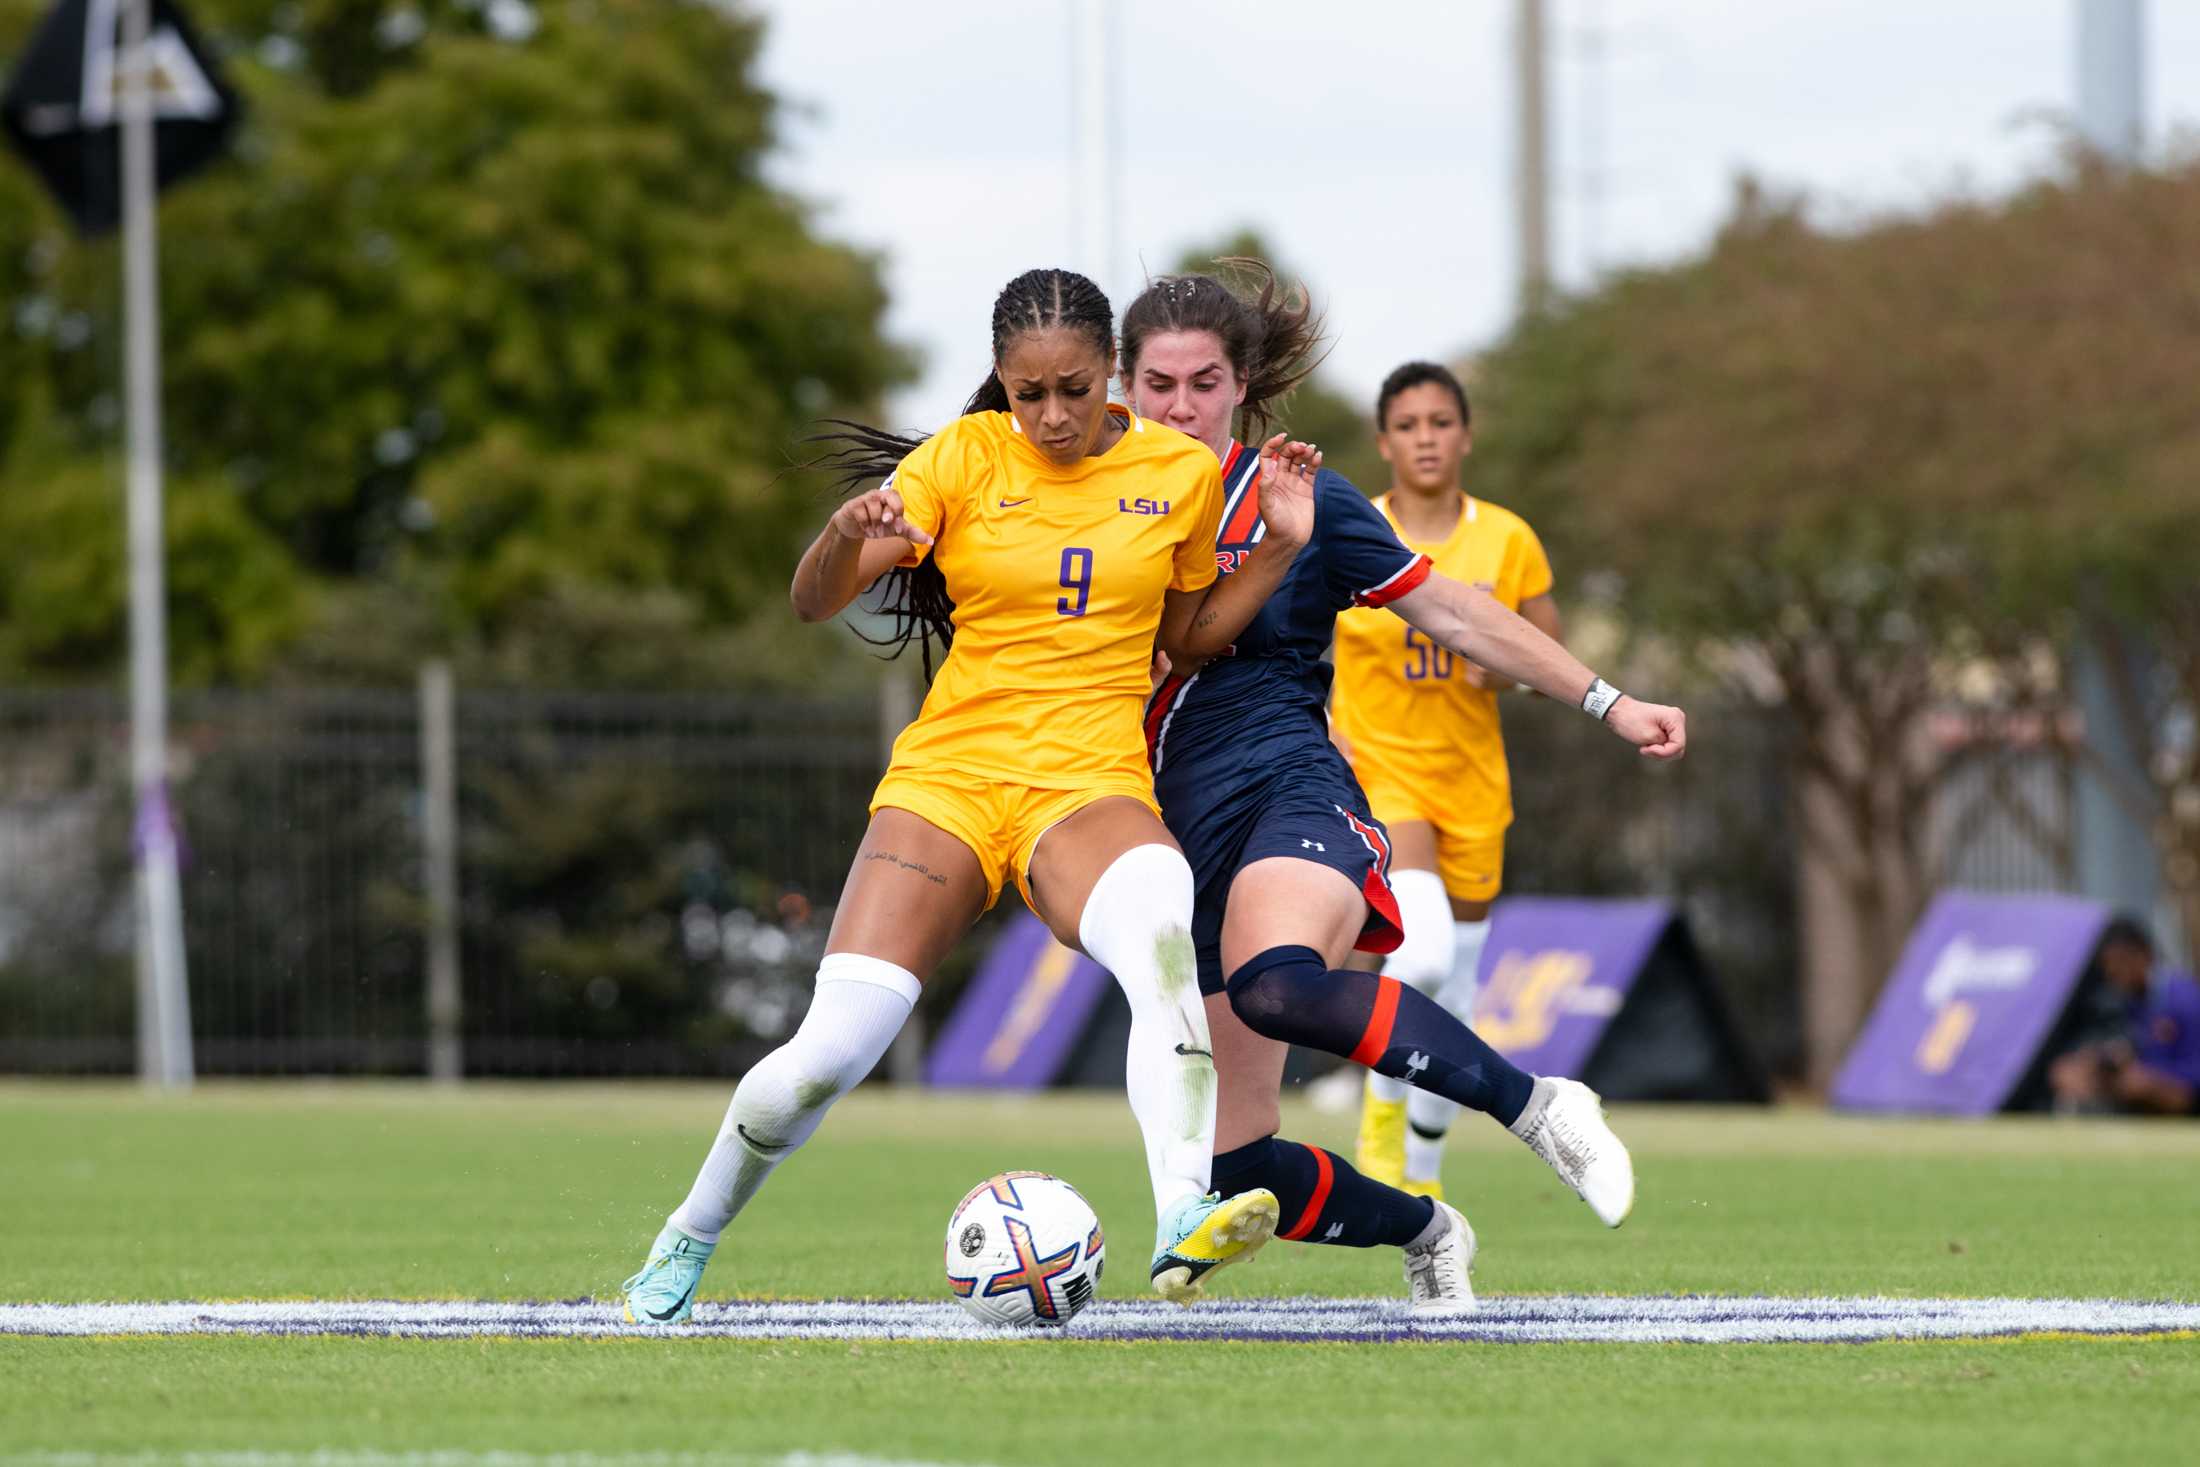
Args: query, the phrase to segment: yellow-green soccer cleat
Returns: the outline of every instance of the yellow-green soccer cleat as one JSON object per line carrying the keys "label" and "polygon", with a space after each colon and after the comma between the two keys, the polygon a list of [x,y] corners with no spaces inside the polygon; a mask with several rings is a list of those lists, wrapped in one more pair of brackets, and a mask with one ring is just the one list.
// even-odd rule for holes
{"label": "yellow-green soccer cleat", "polygon": [[628,1323],[658,1328],[686,1322],[692,1315],[696,1290],[705,1267],[716,1245],[695,1240],[668,1223],[654,1241],[644,1268],[623,1283],[624,1315]]}
{"label": "yellow-green soccer cleat", "polygon": [[1405,1184],[1404,1161],[1407,1108],[1405,1099],[1390,1101],[1377,1098],[1370,1089],[1363,1091],[1363,1105],[1354,1164],[1363,1176],[1392,1187],[1401,1187]]}
{"label": "yellow-green soccer cleat", "polygon": [[1254,1189],[1223,1199],[1217,1193],[1184,1197],[1169,1208],[1159,1221],[1151,1278],[1155,1291],[1172,1302],[1187,1306],[1203,1293],[1203,1280],[1216,1269],[1251,1257],[1273,1236],[1279,1217],[1278,1199],[1268,1189]]}
{"label": "yellow-green soccer cleat", "polygon": [[1418,1179],[1406,1178],[1401,1185],[1401,1190],[1413,1195],[1427,1197],[1439,1203],[1444,1201],[1444,1189],[1440,1179]]}

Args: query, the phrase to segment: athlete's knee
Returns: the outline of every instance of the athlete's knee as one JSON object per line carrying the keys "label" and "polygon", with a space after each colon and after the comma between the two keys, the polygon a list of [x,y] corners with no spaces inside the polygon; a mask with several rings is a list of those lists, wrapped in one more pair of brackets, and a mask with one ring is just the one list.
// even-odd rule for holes
{"label": "athlete's knee", "polygon": [[1132,847],[1115,858],[1098,878],[1087,898],[1079,923],[1081,938],[1102,925],[1137,927],[1174,924],[1189,929],[1193,904],[1194,879],[1183,852],[1170,845],[1151,843]]}
{"label": "athlete's knee", "polygon": [[1318,997],[1327,968],[1319,952],[1302,945],[1284,945],[1266,949],[1243,964],[1227,979],[1226,990],[1233,1012],[1254,1032],[1273,1039],[1291,1039],[1298,1027],[1291,1017],[1304,1011]]}
{"label": "athlete's knee", "polygon": [[1078,934],[1085,951],[1116,975],[1134,1001],[1141,997],[1145,974],[1157,977],[1161,993],[1197,1008],[1196,967],[1190,930],[1194,896],[1194,878],[1184,855],[1174,847],[1153,842],[1131,848],[1117,857],[1097,879],[1079,917]]}

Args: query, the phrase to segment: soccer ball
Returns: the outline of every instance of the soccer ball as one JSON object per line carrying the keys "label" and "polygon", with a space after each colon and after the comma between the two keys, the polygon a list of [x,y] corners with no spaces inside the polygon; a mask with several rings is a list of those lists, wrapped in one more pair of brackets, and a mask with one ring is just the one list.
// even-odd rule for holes
{"label": "soccer ball", "polygon": [[1086,1200],[1066,1181],[1038,1171],[1012,1171],[998,1174],[970,1191],[954,1209],[945,1236],[945,1271],[952,1293],[973,1316],[994,1326],[1063,1326],[1093,1299],[1104,1267],[1104,1238],[1098,1219]]}

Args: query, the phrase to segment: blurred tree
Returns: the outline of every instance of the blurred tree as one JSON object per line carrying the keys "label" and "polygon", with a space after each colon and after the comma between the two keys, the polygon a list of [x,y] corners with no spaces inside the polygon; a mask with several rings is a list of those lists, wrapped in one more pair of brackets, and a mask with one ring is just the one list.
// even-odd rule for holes
{"label": "blurred tree", "polygon": [[[1371,404],[1359,405],[1328,383],[1318,370],[1283,403],[1276,416],[1281,430],[1322,447],[1325,465],[1345,475],[1366,492],[1377,494],[1389,486],[1389,472],[1374,449]],[[1303,277],[1277,256],[1263,236],[1251,227],[1243,227],[1211,245],[1186,248],[1174,267],[1174,273],[1211,273],[1242,289],[1249,284],[1246,272],[1217,264],[1228,258],[1251,258],[1267,262],[1287,289],[1310,290]]]}
{"label": "blurred tree", "polygon": [[[486,670],[560,662],[526,645],[563,639],[569,611],[591,629],[620,601],[654,608],[643,620],[688,636],[623,648],[620,675],[648,674],[655,646],[681,670],[752,676],[734,630],[775,601],[816,512],[813,481],[787,470],[806,424],[824,411],[866,408],[912,366],[880,333],[885,296],[875,258],[817,238],[807,207],[763,181],[778,102],[753,77],[763,23],[736,7],[693,0],[197,0],[193,14],[227,59],[249,107],[234,159],[171,195],[161,211],[175,662],[185,678],[248,679],[302,639],[311,665],[374,674],[455,647]],[[116,246],[77,242],[22,168],[0,171],[0,677],[71,677],[116,663],[121,647]],[[0,0],[0,57],[18,50],[43,0]],[[564,662],[557,674],[598,682],[608,670]],[[847,638],[802,643],[828,656]]]}
{"label": "blurred tree", "polygon": [[[2077,164],[2003,203],[1953,202],[1922,217],[1838,233],[1812,226],[1800,205],[1744,184],[1733,216],[1703,259],[1630,274],[1528,321],[1484,363],[1482,395],[1494,428],[1477,443],[1477,482],[1529,515],[1569,563],[1601,569],[1580,581],[1661,646],[1794,712],[1802,828],[1823,882],[1804,881],[1806,1012],[1813,1071],[1823,1078],[1845,1047],[1936,876],[1929,824],[1935,793],[1964,762],[2003,758],[2010,734],[2054,740],[2061,688],[2055,658],[2081,578],[2106,575],[2151,626],[2170,616],[2169,589],[2193,584],[2189,568],[2171,566],[2200,524],[2200,417],[2190,410],[2191,349],[2200,315],[2200,167],[2128,177]],[[1698,744],[1716,758],[1718,729],[1705,727]]]}
{"label": "blurred tree", "polygon": [[2034,411],[2060,424],[2019,449],[2065,490],[2040,496],[2038,563],[2023,569],[2089,614],[2074,618],[2075,636],[2089,639],[2108,676],[2122,744],[2137,753],[2140,781],[2122,766],[2093,762],[2152,833],[2189,954],[2200,955],[2200,569],[2200,413],[2193,410],[2192,366],[2200,328],[2200,157],[2161,172],[2132,172],[2088,161],[2074,189],[2041,192],[2025,201],[2038,300],[2027,303],[2041,326],[2043,360],[2053,364],[2052,376],[2035,387]]}
{"label": "blurred tree", "polygon": [[2189,954],[2200,953],[2200,572],[2195,571],[2192,546],[2200,545],[2200,518],[2190,501],[2200,496],[2200,458],[2193,459],[2185,503],[2154,519],[2135,515],[2118,544],[2104,549],[2101,578],[2081,591],[2123,614],[2083,618],[2078,626],[2110,673],[2111,696],[2124,747],[2135,750],[2143,784],[2132,781],[2128,767],[2095,762],[2118,796],[2150,829]]}

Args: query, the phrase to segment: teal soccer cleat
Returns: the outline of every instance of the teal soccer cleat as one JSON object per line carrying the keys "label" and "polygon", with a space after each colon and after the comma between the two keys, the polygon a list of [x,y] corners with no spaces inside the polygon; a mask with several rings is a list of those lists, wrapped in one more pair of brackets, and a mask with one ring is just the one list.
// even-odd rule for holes
{"label": "teal soccer cleat", "polygon": [[1224,1199],[1213,1193],[1182,1198],[1159,1219],[1151,1280],[1154,1291],[1173,1302],[1186,1306],[1201,1296],[1205,1276],[1220,1267],[1252,1257],[1274,1234],[1280,1213],[1276,1196],[1268,1189],[1255,1189]]}
{"label": "teal soccer cleat", "polygon": [[668,1223],[656,1238],[644,1268],[623,1283],[624,1311],[628,1323],[659,1327],[683,1323],[692,1316],[695,1294],[705,1267],[717,1245],[695,1240]]}

